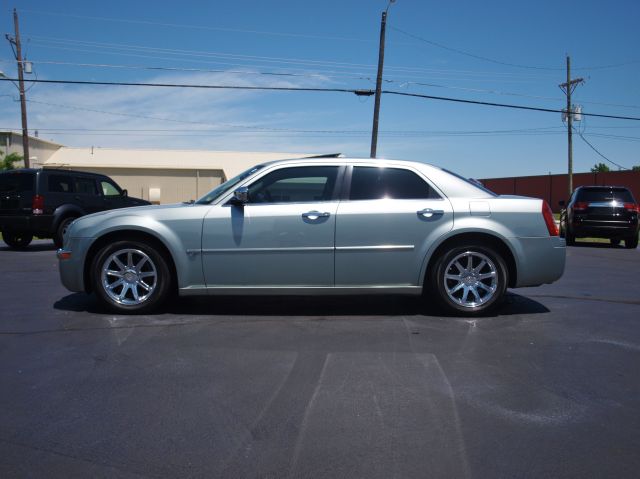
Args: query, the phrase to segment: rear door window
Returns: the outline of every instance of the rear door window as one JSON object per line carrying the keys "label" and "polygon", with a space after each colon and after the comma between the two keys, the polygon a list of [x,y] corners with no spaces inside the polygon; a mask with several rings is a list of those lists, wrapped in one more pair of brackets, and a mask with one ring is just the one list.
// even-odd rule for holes
{"label": "rear door window", "polygon": [[399,199],[440,199],[440,197],[427,182],[415,173],[409,170],[398,168],[364,167],[354,167],[353,169],[349,199],[354,200]]}
{"label": "rear door window", "polygon": [[73,193],[73,180],[72,176],[68,175],[53,174],[48,176],[47,185],[49,192],[54,193]]}
{"label": "rear door window", "polygon": [[75,191],[79,194],[92,195],[96,196],[98,193],[96,185],[96,182],[93,178],[77,177],[75,179]]}

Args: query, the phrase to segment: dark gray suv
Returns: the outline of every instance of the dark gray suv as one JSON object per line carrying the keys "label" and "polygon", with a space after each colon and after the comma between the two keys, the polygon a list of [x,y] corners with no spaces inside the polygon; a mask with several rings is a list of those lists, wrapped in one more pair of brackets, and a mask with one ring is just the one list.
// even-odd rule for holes
{"label": "dark gray suv", "polygon": [[106,210],[133,206],[150,205],[148,201],[130,197],[109,177],[98,174],[78,171],[47,169],[19,169],[0,173],[0,229],[4,242],[12,248],[24,248],[29,245],[34,236],[41,238],[52,238],[57,246],[61,246],[63,234],[70,223],[77,218],[88,214]]}
{"label": "dark gray suv", "polygon": [[640,209],[631,192],[627,188],[618,186],[581,186],[574,191],[568,203],[560,202],[560,206],[565,207],[560,216],[560,234],[566,238],[566,243],[570,246],[574,244],[576,238],[585,237],[608,238],[613,245],[618,245],[622,239],[625,243],[625,247],[632,249],[638,247],[639,233],[639,225],[638,216]]}

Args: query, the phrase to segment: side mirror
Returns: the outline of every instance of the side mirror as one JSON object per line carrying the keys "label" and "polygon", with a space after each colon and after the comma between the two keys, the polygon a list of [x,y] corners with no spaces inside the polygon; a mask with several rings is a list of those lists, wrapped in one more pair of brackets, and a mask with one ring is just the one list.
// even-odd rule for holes
{"label": "side mirror", "polygon": [[127,189],[123,189],[122,191],[122,195],[123,197],[127,197],[128,196],[128,192]]}
{"label": "side mirror", "polygon": [[560,200],[558,203],[560,207],[564,207],[566,203],[565,204],[565,200]]}
{"label": "side mirror", "polygon": [[249,192],[248,187],[240,187],[234,191],[234,195],[233,199],[235,204],[242,205],[248,203],[249,199],[248,194],[249,196]]}

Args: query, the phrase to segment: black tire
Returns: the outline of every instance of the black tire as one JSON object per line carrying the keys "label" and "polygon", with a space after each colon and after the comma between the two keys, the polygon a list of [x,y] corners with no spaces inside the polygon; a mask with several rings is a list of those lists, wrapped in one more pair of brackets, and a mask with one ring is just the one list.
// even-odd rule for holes
{"label": "black tire", "polygon": [[[100,303],[110,310],[119,313],[132,314],[149,313],[160,307],[170,294],[172,281],[171,273],[167,261],[161,253],[151,244],[134,241],[119,241],[102,248],[95,257],[91,267],[91,277],[93,288]],[[120,259],[120,267],[114,258]],[[113,271],[107,275],[106,270]],[[131,258],[127,259],[130,252]]]}
{"label": "black tire", "polygon": [[[439,256],[430,272],[429,281],[430,291],[434,293],[439,304],[448,313],[466,316],[474,316],[486,313],[498,306],[504,298],[508,282],[508,274],[505,262],[501,255],[492,247],[479,244],[465,244],[453,247]],[[470,300],[470,293],[475,301]],[[451,279],[454,275],[459,279]],[[471,261],[469,268],[469,257]]]}
{"label": "black tire", "polygon": [[565,233],[566,246],[574,246],[575,244],[575,237],[573,233],[569,228],[566,228]]}
{"label": "black tire", "polygon": [[611,245],[614,246],[618,246],[620,243],[620,239],[616,238],[611,238],[610,241]]}
{"label": "black tire", "polygon": [[57,248],[62,248],[63,244],[63,240],[64,234],[71,223],[78,218],[74,217],[67,217],[62,220],[57,229],[53,238],[54,243]]}
{"label": "black tire", "polygon": [[629,237],[625,238],[625,248],[629,249],[633,249],[637,248],[639,240],[639,233],[635,233],[637,234],[634,236]]}
{"label": "black tire", "polygon": [[3,231],[2,236],[3,236],[3,240],[10,248],[17,249],[24,249],[30,244],[34,237],[31,234],[23,232],[13,232]]}

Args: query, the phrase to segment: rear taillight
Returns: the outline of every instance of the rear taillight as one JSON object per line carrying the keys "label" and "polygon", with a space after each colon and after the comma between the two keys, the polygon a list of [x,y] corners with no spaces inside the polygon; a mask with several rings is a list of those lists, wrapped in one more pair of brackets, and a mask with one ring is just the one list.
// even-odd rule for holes
{"label": "rear taillight", "polygon": [[543,217],[545,222],[550,236],[559,236],[559,231],[557,226],[551,209],[547,202],[543,200],[542,205],[542,211]]}
{"label": "rear taillight", "polygon": [[624,203],[624,209],[631,212],[640,212],[640,207],[638,204],[634,203]]}
{"label": "rear taillight", "polygon": [[586,202],[576,202],[573,207],[574,211],[578,211],[585,210],[588,208],[588,203]]}
{"label": "rear taillight", "polygon": [[32,199],[32,213],[35,215],[39,215],[43,214],[44,204],[44,197],[40,195],[35,195]]}

